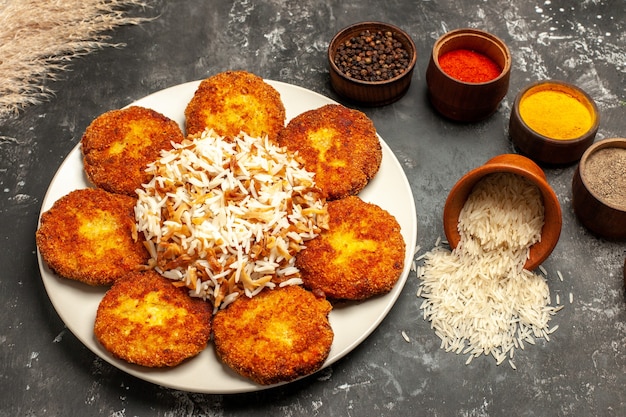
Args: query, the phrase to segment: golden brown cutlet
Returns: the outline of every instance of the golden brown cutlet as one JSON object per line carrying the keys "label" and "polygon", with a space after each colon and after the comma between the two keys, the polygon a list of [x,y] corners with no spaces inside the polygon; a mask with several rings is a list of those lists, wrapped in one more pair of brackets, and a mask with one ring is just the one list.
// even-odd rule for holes
{"label": "golden brown cutlet", "polygon": [[178,143],[184,139],[183,133],[176,122],[153,110],[138,106],[132,106],[124,109],[108,111],[96,118],[87,128],[81,140],[84,168],[88,178],[96,186],[111,192],[136,196],[135,190],[150,180],[150,175],[145,172],[146,166],[160,157],[161,150],[172,148],[171,142]]}
{"label": "golden brown cutlet", "polygon": [[376,205],[362,201],[358,196],[352,196],[339,200],[328,202],[329,228],[307,243],[305,249],[299,253],[296,259],[296,265],[300,270],[305,287],[314,291],[321,291],[330,299],[361,300],[389,292],[397,281],[403,269],[405,252],[405,243],[400,231],[400,226],[395,218],[390,213]]}
{"label": "golden brown cutlet", "polygon": [[52,207],[41,215],[40,225],[36,233],[36,241],[42,258],[52,270],[63,277],[94,285],[109,285],[123,275],[140,269],[148,262],[149,254],[142,242],[133,238],[135,227],[134,209],[136,202],[135,198],[125,195],[111,193],[97,188],[86,188],[72,191],[55,202]]}
{"label": "golden brown cutlet", "polygon": [[94,326],[94,332],[97,339],[112,355],[127,362],[148,367],[172,367],[196,355],[206,348],[210,337],[212,310],[211,304],[199,298],[192,298],[185,289],[174,286],[172,281],[161,276],[153,270],[132,273],[118,280],[106,293],[99,305]]}
{"label": "golden brown cutlet", "polygon": [[253,137],[262,137],[267,136],[274,141],[279,130],[284,128],[286,113],[282,100],[278,91],[258,76],[245,71],[227,71],[215,75],[202,81],[185,109],[186,125],[186,131],[188,135],[198,134],[208,128],[212,128],[219,136],[232,137],[239,135],[242,131]]}
{"label": "golden brown cutlet", "polygon": [[217,353],[221,360],[241,375],[251,379],[259,384],[267,385],[290,381],[309,374],[321,368],[330,351],[334,334],[328,320],[328,315],[332,307],[326,299],[318,297],[299,286],[287,286],[282,288],[266,289],[252,298],[241,296],[223,310],[218,311],[214,317],[213,326],[213,338]]}
{"label": "golden brown cutlet", "polygon": [[292,119],[278,135],[279,146],[285,146],[292,152],[297,152],[306,169],[315,173],[315,183],[326,195],[327,199],[332,200],[358,194],[378,172],[382,159],[382,148],[372,121],[362,112],[339,105],[330,104],[303,113]]}

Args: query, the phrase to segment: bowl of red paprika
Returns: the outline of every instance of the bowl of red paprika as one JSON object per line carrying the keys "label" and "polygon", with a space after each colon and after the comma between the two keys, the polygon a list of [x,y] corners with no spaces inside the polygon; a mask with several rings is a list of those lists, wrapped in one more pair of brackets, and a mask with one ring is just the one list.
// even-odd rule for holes
{"label": "bowl of red paprika", "polygon": [[359,22],[343,28],[332,39],[328,48],[329,69],[331,86],[336,93],[349,101],[366,106],[382,106],[395,102],[405,95],[409,88],[417,57],[415,43],[407,32],[391,24],[379,22]]}
{"label": "bowl of red paprika", "polygon": [[445,117],[460,122],[473,122],[485,119],[493,114],[508,91],[511,66],[511,54],[505,43],[499,38],[492,34],[482,30],[470,28],[449,31],[434,42],[426,74],[429,100],[434,108]]}
{"label": "bowl of red paprika", "polygon": [[532,83],[523,88],[516,97],[511,112],[509,123],[509,135],[512,141],[521,153],[540,163],[548,165],[566,165],[574,163],[580,159],[585,151],[593,142],[599,126],[600,118],[596,104],[588,94],[578,87],[567,82],[555,80],[545,80]]}

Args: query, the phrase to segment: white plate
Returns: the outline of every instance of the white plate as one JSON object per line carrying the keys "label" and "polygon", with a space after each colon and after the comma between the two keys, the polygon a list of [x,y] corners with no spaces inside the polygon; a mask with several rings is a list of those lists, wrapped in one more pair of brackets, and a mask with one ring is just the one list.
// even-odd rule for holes
{"label": "white plate", "polygon": [[[105,288],[95,288],[59,277],[51,272],[39,256],[39,264],[43,282],[52,304],[63,321],[76,337],[97,355],[118,368],[141,379],[164,386],[185,391],[207,393],[235,393],[261,390],[268,387],[258,385],[236,374],[218,360],[211,344],[198,356],[174,368],[168,369],[150,369],[132,365],[111,356],[96,340],[92,331],[97,309]],[[388,146],[381,138],[383,157],[381,167],[377,175],[359,195],[363,200],[374,203],[392,213],[399,222],[406,245],[406,252],[404,269],[398,282],[389,294],[358,303],[338,307],[330,313],[330,320],[335,336],[329,356],[324,366],[328,366],[345,356],[371,334],[389,312],[397,299],[406,281],[411,265],[417,237],[417,222],[414,201],[410,186],[401,166]],[[84,174],[80,146],[76,145],[66,158],[53,179],[43,201],[42,212],[48,210],[56,200],[75,189],[86,188],[90,185]],[[156,110],[183,125],[185,108],[200,82],[196,81],[175,86],[155,93],[132,103]],[[267,80],[279,92],[286,108],[288,120],[303,112],[335,101],[306,89],[284,83]]]}

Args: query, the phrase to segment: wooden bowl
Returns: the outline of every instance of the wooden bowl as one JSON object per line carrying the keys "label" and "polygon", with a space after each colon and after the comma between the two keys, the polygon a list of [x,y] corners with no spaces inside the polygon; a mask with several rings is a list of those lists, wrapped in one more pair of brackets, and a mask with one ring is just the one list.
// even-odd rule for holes
{"label": "wooden bowl", "polygon": [[544,172],[538,165],[528,158],[515,154],[503,154],[488,160],[485,164],[466,173],[453,187],[450,191],[444,206],[443,217],[444,232],[451,247],[455,248],[461,239],[458,229],[458,220],[462,209],[473,188],[484,176],[494,173],[513,173],[525,177],[538,187],[542,195],[544,207],[544,224],[541,234],[541,240],[530,247],[529,257],[524,266],[525,269],[532,270],[538,267],[551,253],[559,240],[562,224],[562,212],[557,196],[547,181]]}
{"label": "wooden bowl", "polygon": [[[361,22],[349,26],[338,32],[331,41],[328,48],[328,56],[331,87],[341,96],[356,103],[368,106],[380,106],[392,103],[400,99],[407,91],[410,85],[417,57],[416,47],[411,37],[403,30],[393,25],[380,22]],[[403,73],[392,78],[381,81],[363,81],[347,76],[335,62],[338,47],[364,31],[369,31],[375,33],[379,31],[392,33],[393,38],[401,43],[404,50],[408,51],[409,57],[408,65]]]}
{"label": "wooden bowl", "polygon": [[603,183],[607,185],[616,186],[615,181],[618,176],[623,179],[625,174],[616,172],[609,164],[601,163],[602,159],[594,162],[603,167],[600,174],[594,175],[595,170],[590,162],[591,158],[601,156],[597,153],[602,150],[620,149],[626,149],[626,138],[612,138],[599,141],[590,146],[582,156],[579,164],[574,174],[572,182],[572,202],[575,214],[579,220],[585,227],[598,236],[612,240],[626,240],[626,201],[615,201],[610,199],[601,186]]}
{"label": "wooden bowl", "polygon": [[[516,97],[511,112],[509,123],[509,136],[521,153],[540,163],[555,165],[565,165],[573,163],[579,160],[584,152],[593,142],[598,129],[600,117],[595,103],[592,98],[579,88],[575,86],[561,81],[549,80],[532,83],[520,91]],[[520,112],[520,106],[523,101],[534,94],[546,90],[561,92],[577,99],[591,115],[591,127],[578,137],[567,139],[557,139],[543,135],[530,127],[524,120]]]}
{"label": "wooden bowl", "polygon": [[[463,122],[473,122],[487,118],[497,110],[499,104],[508,91],[511,66],[511,57],[509,49],[501,39],[487,32],[476,29],[457,29],[443,35],[434,44],[426,73],[426,78],[429,99],[434,108],[442,115],[453,120]],[[443,54],[460,49],[468,49],[483,54],[499,65],[502,70],[499,76],[489,81],[481,83],[472,83],[461,81],[452,77],[445,72],[440,65],[439,59]]]}

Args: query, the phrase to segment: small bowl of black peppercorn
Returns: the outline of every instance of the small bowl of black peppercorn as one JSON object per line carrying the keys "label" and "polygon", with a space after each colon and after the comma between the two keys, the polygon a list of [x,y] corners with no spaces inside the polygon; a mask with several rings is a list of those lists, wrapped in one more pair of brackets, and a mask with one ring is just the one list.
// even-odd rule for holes
{"label": "small bowl of black peppercorn", "polygon": [[338,32],[331,41],[328,48],[328,55],[331,86],[337,94],[350,101],[367,106],[382,106],[395,102],[405,95],[410,85],[413,71],[415,66],[417,55],[415,44],[411,37],[403,30],[393,25],[380,22],[361,22],[349,26]]}

